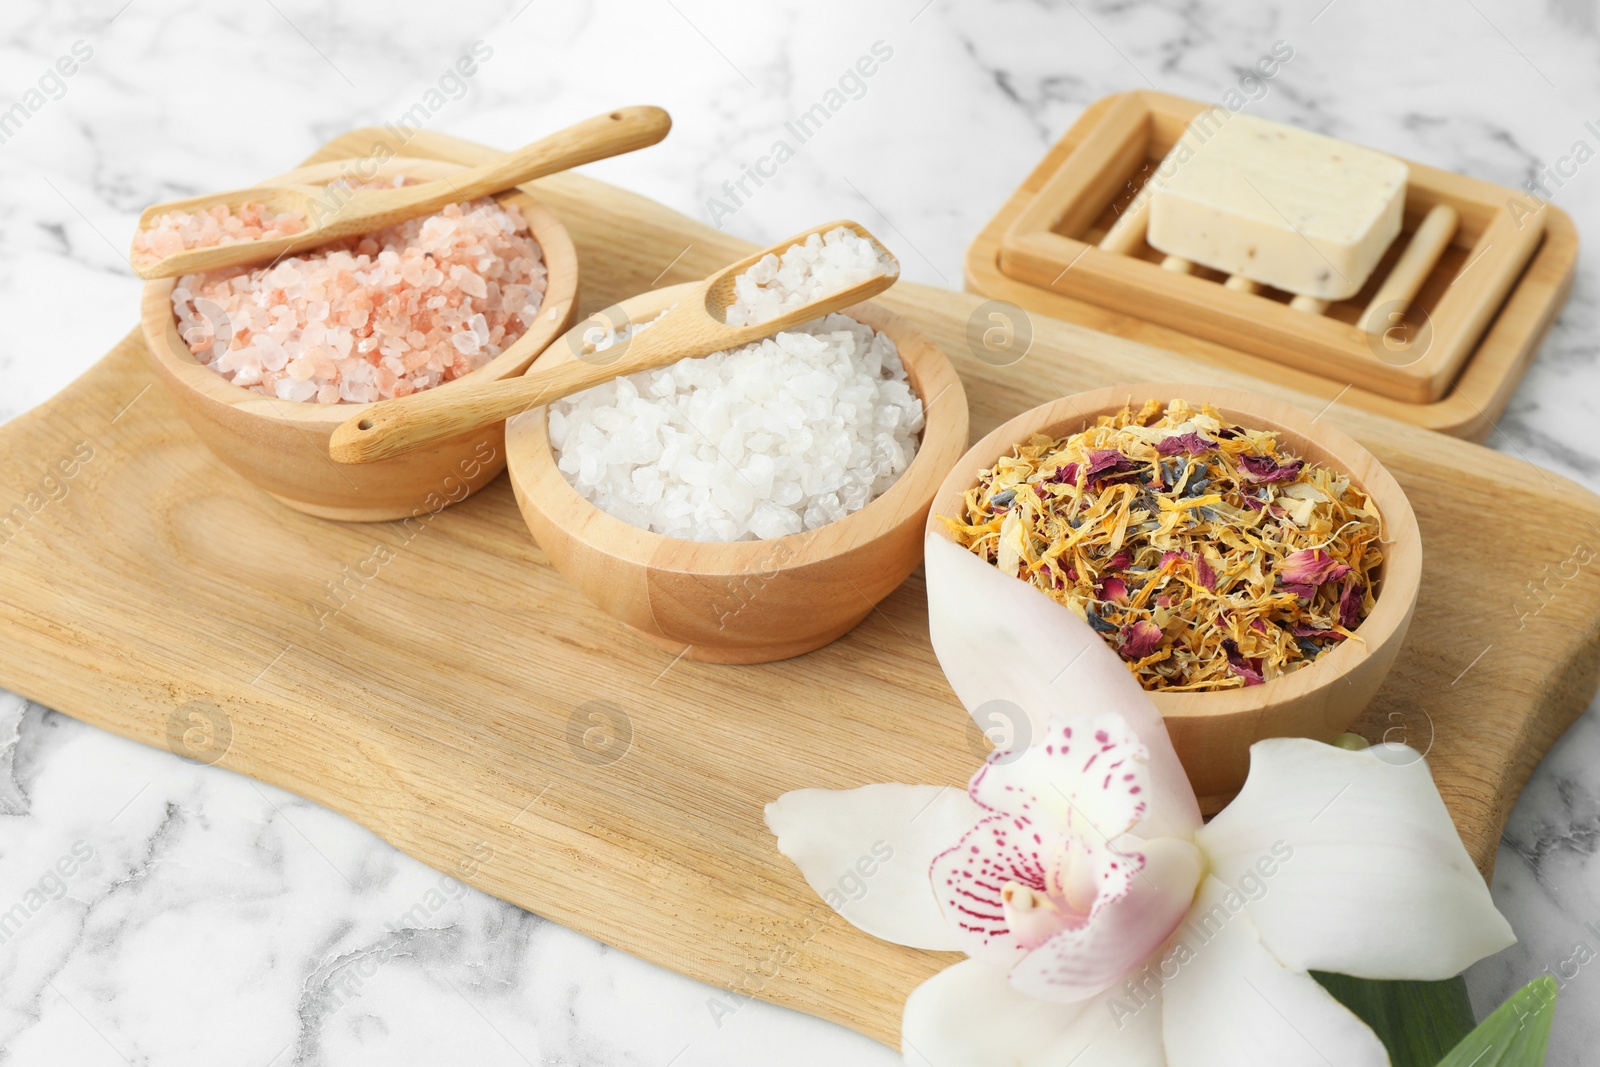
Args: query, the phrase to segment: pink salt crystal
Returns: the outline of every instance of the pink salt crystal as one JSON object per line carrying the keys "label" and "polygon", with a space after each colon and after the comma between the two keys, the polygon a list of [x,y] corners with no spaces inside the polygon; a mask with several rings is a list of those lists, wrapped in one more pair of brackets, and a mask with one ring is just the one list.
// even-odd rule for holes
{"label": "pink salt crystal", "polygon": [[[319,403],[360,402],[405,395],[451,381],[488,363],[521,336],[537,317],[548,282],[540,251],[518,211],[481,199],[286,259],[268,268],[234,268],[183,277],[174,289],[173,304],[180,332],[197,357],[234,382],[270,396]],[[215,352],[213,334],[229,335],[195,310],[202,299],[221,306],[233,334],[228,352]],[[217,228],[275,224],[274,219],[249,213],[184,225]],[[496,278],[492,286],[476,268],[481,263]]]}
{"label": "pink salt crystal", "polygon": [[304,215],[297,212],[273,213],[257,201],[240,205],[238,214],[231,214],[227,205],[215,205],[209,209],[193,213],[179,210],[163,213],[148,226],[136,232],[132,244],[134,257],[146,263],[187,250],[235,243],[241,240],[284,237],[303,232],[306,228]]}

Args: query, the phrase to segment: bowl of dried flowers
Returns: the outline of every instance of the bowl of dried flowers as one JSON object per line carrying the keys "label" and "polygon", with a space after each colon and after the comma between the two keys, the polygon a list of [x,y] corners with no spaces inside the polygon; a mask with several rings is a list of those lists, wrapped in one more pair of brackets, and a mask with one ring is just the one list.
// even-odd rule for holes
{"label": "bowl of dried flowers", "polygon": [[945,479],[930,510],[928,534],[945,537],[1036,588],[1085,620],[1116,650],[1159,707],[1197,793],[1215,807],[1243,784],[1250,744],[1267,737],[1300,736],[1332,741],[1366,709],[1393,664],[1412,617],[1420,581],[1421,543],[1414,513],[1398,483],[1369,452],[1343,433],[1287,404],[1235,390],[1190,384],[1140,384],[1077,394],[1034,408],[999,427],[971,448]]}

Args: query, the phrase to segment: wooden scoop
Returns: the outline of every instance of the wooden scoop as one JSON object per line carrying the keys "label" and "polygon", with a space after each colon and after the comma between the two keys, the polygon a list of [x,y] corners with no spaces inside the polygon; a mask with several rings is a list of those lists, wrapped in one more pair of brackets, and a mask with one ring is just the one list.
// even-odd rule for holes
{"label": "wooden scoop", "polygon": [[139,230],[148,229],[162,214],[179,210],[194,213],[224,204],[236,209],[255,201],[274,213],[294,212],[303,216],[308,228],[291,236],[244,241],[183,251],[154,260],[139,252],[130,260],[137,274],[149,280],[273,259],[340,238],[364,233],[439,210],[449,204],[493,194],[549,174],[659,143],[671,129],[671,118],[665,110],[649,105],[622,108],[581,122],[482,165],[464,169],[450,177],[404,187],[346,191],[333,195],[323,189],[298,185],[264,186],[191,198],[153,206],[140,215]]}
{"label": "wooden scoop", "polygon": [[647,328],[600,350],[585,338],[599,328],[609,333],[618,325],[596,315],[564,335],[575,358],[532,368],[521,377],[482,383],[448,384],[406,397],[381,401],[337,427],[330,438],[330,454],[338,463],[369,463],[412,451],[568,396],[611,379],[740,346],[864,301],[888,288],[899,276],[898,262],[889,254],[892,270],[817,299],[760,324],[733,327],[725,322],[726,308],[735,301],[734,279],[766,255],[781,255],[793,245],[842,226],[884,248],[863,226],[846,220],[813,228],[751,255],[715,273],[685,293],[683,299]]}

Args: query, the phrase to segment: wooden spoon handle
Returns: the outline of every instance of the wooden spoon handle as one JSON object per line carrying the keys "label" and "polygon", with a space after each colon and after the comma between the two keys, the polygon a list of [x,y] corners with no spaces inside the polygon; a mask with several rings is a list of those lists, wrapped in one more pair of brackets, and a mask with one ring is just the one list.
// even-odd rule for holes
{"label": "wooden spoon handle", "polygon": [[456,198],[468,200],[502,191],[552,173],[653,145],[665,138],[671,127],[670,115],[663,109],[652,106],[629,106],[585,120],[450,179]]}
{"label": "wooden spoon handle", "polygon": [[361,416],[350,419],[335,429],[330,439],[329,453],[336,462],[350,464],[370,463],[430,446],[563,398],[618,376],[617,366],[578,359],[511,379],[455,385],[377,403]]}
{"label": "wooden spoon handle", "polygon": [[629,152],[661,141],[671,128],[669,113],[654,106],[632,106],[588,119],[506,154],[492,162],[464,170],[458,174],[410,186],[363,191],[358,194],[360,209],[344,213],[317,227],[320,241],[364,232],[435,211],[451,204],[499,193],[520,184],[588,162]]}

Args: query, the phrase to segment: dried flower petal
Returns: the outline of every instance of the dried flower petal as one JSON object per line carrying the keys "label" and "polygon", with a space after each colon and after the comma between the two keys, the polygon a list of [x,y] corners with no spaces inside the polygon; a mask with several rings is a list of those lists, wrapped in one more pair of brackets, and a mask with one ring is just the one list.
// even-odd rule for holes
{"label": "dried flower petal", "polygon": [[1264,680],[1260,670],[1261,664],[1260,659],[1247,659],[1241,652],[1236,642],[1230,639],[1223,641],[1223,648],[1226,654],[1229,669],[1244,680],[1246,686],[1262,684]]}
{"label": "dried flower petal", "polygon": [[1278,567],[1278,572],[1285,585],[1302,586],[1318,586],[1341,579],[1351,572],[1351,567],[1336,560],[1323,548],[1298,551],[1290,554]]}
{"label": "dried flower petal", "polygon": [[1190,455],[1199,456],[1215,448],[1216,443],[1207,439],[1197,432],[1192,431],[1187,433],[1168,436],[1156,444],[1156,451],[1163,456],[1170,456],[1185,452]]}
{"label": "dried flower petal", "polygon": [[1075,463],[1068,463],[1061,466],[1047,481],[1054,484],[1076,484],[1079,465]]}
{"label": "dried flower petal", "polygon": [[1147,620],[1138,620],[1123,630],[1119,650],[1125,658],[1136,660],[1143,659],[1156,652],[1162,640],[1163,632],[1154,622]]}
{"label": "dried flower petal", "polygon": [[1363,600],[1366,589],[1364,585],[1352,579],[1347,583],[1339,601],[1340,625],[1349,630],[1353,630],[1360,622],[1363,612]]}
{"label": "dried flower petal", "polygon": [[1269,483],[1296,479],[1303,465],[1303,461],[1297,459],[1285,464],[1280,464],[1270,456],[1241,455],[1238,459],[1248,481],[1259,483]]}

